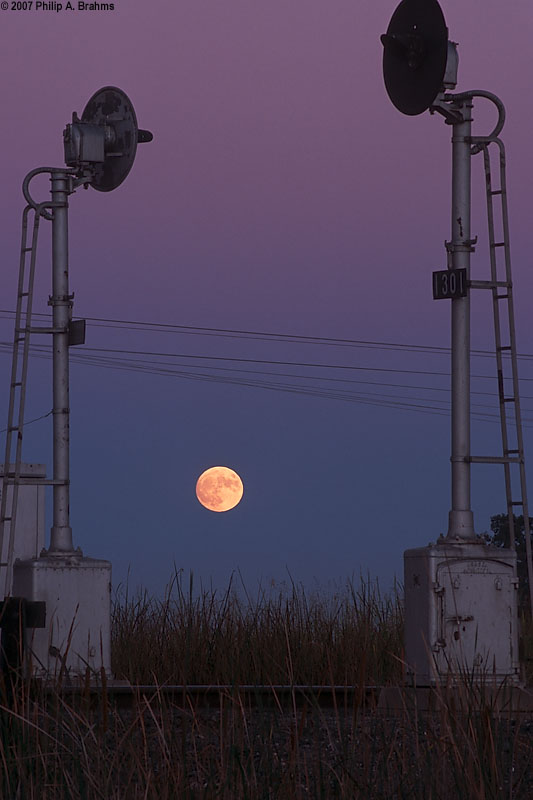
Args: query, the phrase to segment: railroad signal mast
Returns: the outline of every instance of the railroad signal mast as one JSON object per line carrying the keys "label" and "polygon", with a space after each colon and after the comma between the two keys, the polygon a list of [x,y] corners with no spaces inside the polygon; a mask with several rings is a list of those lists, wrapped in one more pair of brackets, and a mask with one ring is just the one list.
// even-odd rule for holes
{"label": "railroad signal mast", "polygon": [[[138,143],[152,141],[152,133],[139,129],[132,103],[122,90],[108,86],[93,94],[79,119],[75,112],[64,132],[65,167],[42,167],[32,170],[23,181],[23,193],[28,205],[24,210],[7,428],[0,508],[0,587],[4,601],[0,605],[0,626],[2,630],[2,665],[7,672],[13,667],[44,676],[59,674],[85,674],[88,667],[93,674],[110,673],[110,615],[111,563],[85,557],[79,547],[74,549],[70,517],[69,347],[85,343],[85,320],[72,320],[73,295],[69,293],[68,234],[68,198],[81,186],[108,193],[122,184],[133,164]],[[52,335],[53,433],[53,478],[43,477],[42,470],[21,463],[27,379],[31,335]],[[42,218],[52,223],[52,293],[48,301],[52,309],[52,327],[38,327],[31,322],[39,225]],[[42,525],[24,525],[20,496],[31,499],[30,491],[42,498],[45,486],[53,486],[53,521],[48,549],[44,549]],[[32,179],[43,173],[51,175],[51,199],[37,202],[29,191]],[[28,221],[33,213],[33,226],[30,234]]]}
{"label": "railroad signal mast", "polygon": [[[437,0],[402,0],[394,13],[382,40],[384,81],[389,98],[399,111],[412,117],[428,110],[441,115],[452,128],[452,189],[451,240],[446,243],[447,269],[433,272],[433,298],[451,300],[451,505],[447,535],[439,537],[436,545],[405,551],[405,647],[407,668],[419,685],[438,682],[451,674],[474,674],[519,680],[516,558],[513,513],[521,507],[524,520],[531,606],[533,610],[533,575],[517,365],[508,224],[504,145],[499,138],[505,119],[504,105],[493,93],[477,90],[451,94],[456,85],[458,61],[456,45],[449,40],[443,13]],[[500,456],[472,455],[470,444],[470,292],[479,289],[492,293],[502,447]],[[504,470],[510,537],[509,549],[492,547],[475,534],[471,500],[470,476],[472,463],[502,464]],[[477,240],[471,236],[471,158],[483,152],[485,173],[490,261],[490,277],[486,280],[471,280],[470,258]],[[488,99],[498,110],[498,124],[488,136],[472,136],[472,110],[475,97]],[[499,153],[499,184],[494,188],[491,165],[490,145]],[[519,474],[513,483],[513,470]]]}

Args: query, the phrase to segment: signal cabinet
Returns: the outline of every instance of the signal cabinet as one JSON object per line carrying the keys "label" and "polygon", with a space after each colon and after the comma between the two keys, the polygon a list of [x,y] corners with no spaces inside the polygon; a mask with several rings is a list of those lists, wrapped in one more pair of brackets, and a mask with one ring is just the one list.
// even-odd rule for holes
{"label": "signal cabinet", "polygon": [[408,677],[418,685],[429,685],[466,674],[481,679],[517,682],[519,677],[516,555],[514,550],[493,547],[477,540],[470,542],[449,540],[442,536],[437,544],[404,551],[405,630],[405,660]]}
{"label": "signal cabinet", "polygon": [[102,670],[111,678],[111,564],[107,561],[83,557],[80,550],[71,554],[57,555],[44,555],[38,558],[16,561],[13,571],[13,595],[32,601],[45,602],[46,618],[44,627],[30,629],[27,634],[28,653],[26,666],[29,674],[39,677],[51,677],[63,674],[72,678],[85,677],[88,669],[93,676],[101,676]]}
{"label": "signal cabinet", "polygon": [[[45,545],[45,492],[44,485],[21,484],[18,490],[16,525],[13,547],[13,559],[25,559],[37,557]],[[42,464],[22,463],[20,467],[20,476],[26,479],[43,480],[46,476],[46,467]],[[7,562],[10,533],[10,524],[6,523],[0,555],[0,562]],[[8,485],[6,510],[8,517],[12,510],[13,485]],[[0,593],[3,593],[6,585],[6,566],[0,566]],[[10,570],[7,580],[7,595],[10,591],[12,582],[12,571]],[[2,489],[2,479],[4,472],[4,465],[0,465],[0,498]],[[10,472],[14,472],[14,465],[10,465]]]}

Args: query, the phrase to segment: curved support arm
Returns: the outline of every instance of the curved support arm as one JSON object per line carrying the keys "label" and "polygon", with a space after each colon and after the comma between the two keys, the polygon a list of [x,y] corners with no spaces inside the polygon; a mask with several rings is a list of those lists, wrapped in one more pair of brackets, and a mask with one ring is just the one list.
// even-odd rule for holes
{"label": "curved support arm", "polygon": [[[469,99],[475,97],[481,97],[489,100],[497,107],[498,113],[498,120],[495,127],[489,136],[483,137],[484,140],[493,140],[498,137],[504,126],[506,117],[505,108],[502,101],[493,93],[483,90],[470,90],[457,94],[445,94],[445,100],[450,101]],[[475,144],[472,148],[472,153],[480,152],[483,148],[483,145]]]}
{"label": "curved support arm", "polygon": [[29,190],[29,185],[31,181],[36,175],[46,173],[63,173],[74,174],[70,170],[56,167],[39,167],[29,172],[24,179],[22,189],[24,197],[29,206],[31,206],[39,215],[48,220],[52,220],[52,214],[48,213],[44,208],[54,208],[62,204],[60,204],[50,201],[43,203],[37,203],[32,197]]}

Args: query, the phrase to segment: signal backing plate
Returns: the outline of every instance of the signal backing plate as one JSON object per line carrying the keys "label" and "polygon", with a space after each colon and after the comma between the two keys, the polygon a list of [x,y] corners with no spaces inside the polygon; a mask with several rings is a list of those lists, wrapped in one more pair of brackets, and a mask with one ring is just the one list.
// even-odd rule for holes
{"label": "signal backing plate", "polygon": [[383,67],[385,86],[390,99],[397,109],[407,115],[418,115],[429,108],[442,88],[446,67],[447,55],[448,33],[442,10],[437,0],[402,0],[391,18],[387,32],[381,39],[384,46]]}
{"label": "signal backing plate", "polygon": [[97,191],[110,191],[118,187],[124,180],[132,167],[136,153],[138,138],[138,128],[136,116],[131,102],[126,94],[121,90],[115,87],[107,86],[96,92],[90,99],[86,105],[81,118],[83,122],[107,126],[110,134],[106,138],[105,161],[95,166],[95,174],[91,184]]}

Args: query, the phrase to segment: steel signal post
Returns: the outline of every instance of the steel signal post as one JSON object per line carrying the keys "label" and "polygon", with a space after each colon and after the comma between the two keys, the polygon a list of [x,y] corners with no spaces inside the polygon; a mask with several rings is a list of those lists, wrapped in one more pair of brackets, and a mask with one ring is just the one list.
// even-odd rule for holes
{"label": "steel signal post", "polygon": [[[451,314],[451,392],[452,396],[451,475],[451,509],[449,513],[448,537],[466,539],[475,539],[473,516],[471,508],[470,454],[470,294],[463,297],[453,298]],[[452,150],[452,218],[451,222],[452,240],[447,246],[451,259],[451,269],[466,269],[467,283],[470,277],[470,255],[473,244],[470,237],[471,199],[471,99],[466,99],[458,102],[454,109],[457,115],[457,121],[453,121]]]}
{"label": "steel signal post", "polygon": [[69,508],[70,502],[69,460],[70,454],[69,351],[69,331],[72,303],[72,298],[69,294],[68,249],[68,197],[73,178],[72,173],[53,171],[51,174],[52,214],[52,294],[48,304],[52,306],[53,342],[53,524],[51,529],[49,554],[61,554],[74,552]]}
{"label": "steel signal post", "polygon": [[[450,95],[457,82],[457,50],[450,40],[438,0],[402,0],[392,17],[386,34],[381,37],[384,46],[383,67],[385,86],[392,102],[401,113],[413,116],[428,111],[441,113],[452,128],[452,188],[451,241],[447,243],[447,269],[433,273],[433,297],[451,300],[451,505],[446,536],[441,534],[436,543],[404,552],[405,622],[405,657],[407,673],[419,685],[461,680],[466,675],[479,680],[505,680],[513,684],[519,680],[517,555],[514,546],[513,524],[515,507],[522,506],[531,598],[533,609],[533,574],[519,397],[507,217],[504,146],[499,137],[505,118],[504,106],[496,96],[481,89]],[[493,301],[495,348],[502,436],[501,456],[471,455],[470,433],[470,289],[490,290]],[[471,463],[503,464],[511,547],[495,547],[475,533],[471,501]],[[471,280],[470,257],[475,245],[470,232],[471,204],[471,157],[483,150],[485,165],[490,262],[490,280]],[[487,98],[498,108],[498,123],[489,136],[472,136],[472,109],[474,96]],[[499,187],[492,189],[489,146],[494,143],[500,152]],[[495,236],[494,213],[495,196],[501,202],[501,236]],[[506,303],[508,315],[508,342],[502,343],[501,310]],[[510,469],[516,464],[520,474],[520,497],[513,492]],[[506,415],[514,407],[514,420]],[[497,253],[503,254],[503,266],[498,260]],[[515,434],[511,435],[509,421],[514,425]],[[504,374],[510,366],[512,375]]]}
{"label": "steel signal post", "polygon": [[[18,672],[20,665],[29,673],[45,678],[67,672],[71,676],[111,674],[110,634],[111,620],[111,565],[108,561],[85,557],[79,547],[74,550],[70,516],[70,466],[69,346],[84,343],[84,321],[71,322],[73,296],[69,292],[68,234],[68,197],[80,186],[90,186],[101,192],[111,192],[125,180],[134,162],[138,142],[150,142],[153,134],[138,128],[135,112],[127,95],[116,87],[106,86],[91,97],[80,119],[74,114],[63,135],[66,167],[43,167],[32,170],[23,181],[23,193],[28,204],[23,214],[22,239],[5,456],[0,507],[0,559],[1,575],[4,579],[6,596],[3,608],[7,609],[10,619],[8,635],[26,641],[25,627],[34,628],[28,650],[14,646],[12,651],[24,653],[24,664],[0,662],[0,668]],[[53,479],[47,479],[22,463],[22,447],[30,336],[34,334],[51,334],[53,354],[52,386],[53,396]],[[52,222],[52,293],[48,301],[52,309],[52,328],[32,326],[32,308],[39,223],[41,218]],[[26,499],[26,487],[33,484],[44,494],[44,486],[53,488],[53,521],[48,549],[43,548],[40,526],[36,536],[29,536],[22,524],[27,514],[21,513],[17,524],[18,495]],[[35,202],[30,193],[30,182],[41,173],[51,174],[51,201]],[[28,218],[32,213],[34,221],[30,246],[28,239]]]}

